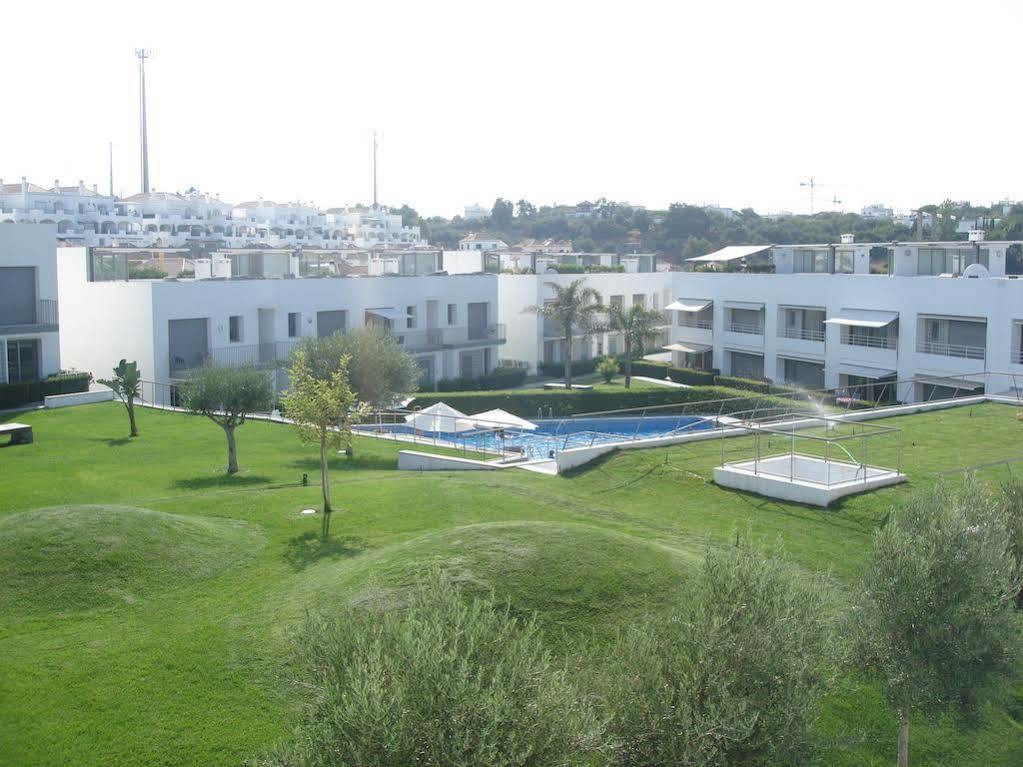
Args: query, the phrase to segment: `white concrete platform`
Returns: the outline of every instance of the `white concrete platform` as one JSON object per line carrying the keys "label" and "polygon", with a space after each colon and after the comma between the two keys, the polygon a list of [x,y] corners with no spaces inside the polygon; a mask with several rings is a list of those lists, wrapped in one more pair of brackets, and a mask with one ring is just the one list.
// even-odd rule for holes
{"label": "white concrete platform", "polygon": [[100,387],[81,392],[57,395],[49,395],[44,398],[44,407],[49,409],[111,401],[113,397],[113,391],[105,387]]}
{"label": "white concrete platform", "polygon": [[844,496],[868,491],[906,481],[906,476],[894,470],[881,467],[863,466],[855,463],[833,460],[827,461],[818,457],[796,454],[786,455],[729,463],[714,469],[714,479],[717,484],[777,499],[823,507]]}

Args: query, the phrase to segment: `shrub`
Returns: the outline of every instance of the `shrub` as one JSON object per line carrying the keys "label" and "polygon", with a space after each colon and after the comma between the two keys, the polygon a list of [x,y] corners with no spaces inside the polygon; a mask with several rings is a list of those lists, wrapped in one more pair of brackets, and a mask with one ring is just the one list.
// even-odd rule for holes
{"label": "shrub", "polygon": [[675,382],[695,386],[709,386],[714,385],[718,370],[700,370],[674,367],[665,363],[652,362],[647,360],[633,361],[632,368],[633,375],[643,376],[662,379],[669,378]]}
{"label": "shrub", "polygon": [[620,370],[620,366],[616,357],[610,355],[603,358],[596,366],[596,371],[602,376],[606,383],[610,384],[613,378]]}
{"label": "shrub", "polygon": [[442,379],[438,381],[436,385],[437,391],[445,392],[453,391],[499,390],[520,386],[525,380],[527,376],[527,370],[520,368],[497,367],[492,372],[478,378],[464,378]]}
{"label": "shrub", "polygon": [[31,382],[0,384],[0,408],[11,408],[42,401],[46,396],[53,395],[83,392],[88,391],[92,378],[91,374],[79,372],[62,372],[44,380]]}
{"label": "shrub", "polygon": [[493,765],[501,767],[584,764],[598,744],[598,726],[574,689],[543,646],[539,626],[532,620],[520,620],[488,598],[465,600],[448,580],[436,574],[414,587],[404,610],[382,613],[366,608],[346,608],[334,617],[310,618],[298,644],[301,672],[296,682],[309,697],[308,715],[291,743],[281,747],[266,763],[280,767],[326,767],[331,764],[365,767],[397,767],[407,765]]}
{"label": "shrub", "polygon": [[[500,408],[524,418],[536,418],[540,409],[547,415],[549,409],[557,417],[630,408],[642,408],[663,405],[692,405],[711,400],[726,400],[708,405],[706,415],[728,414],[758,408],[765,411],[771,405],[792,409],[792,400],[775,397],[748,394],[741,391],[716,387],[670,388],[634,391],[623,389],[619,391],[597,390],[558,390],[524,389],[509,391],[477,392],[421,393],[410,403],[409,408],[424,408],[439,401],[444,401],[463,412],[472,413]],[[696,412],[697,408],[691,406],[689,411]]]}
{"label": "shrub", "polygon": [[642,621],[622,636],[601,679],[613,743],[613,763],[621,765],[668,765],[806,764],[814,743],[814,725],[819,702],[828,688],[832,635],[828,613],[827,581],[821,576],[805,574],[757,550],[746,540],[734,546],[709,550],[699,575],[674,606],[673,616]]}
{"label": "shrub", "polygon": [[[586,360],[573,360],[571,367],[573,376],[593,373],[595,370],[600,358],[593,358]],[[540,363],[538,366],[539,373],[544,376],[561,378],[564,374],[564,365],[561,361],[554,363]]]}
{"label": "shrub", "polygon": [[162,279],[168,276],[166,272],[156,267],[150,266],[141,266],[129,265],[129,279]]}

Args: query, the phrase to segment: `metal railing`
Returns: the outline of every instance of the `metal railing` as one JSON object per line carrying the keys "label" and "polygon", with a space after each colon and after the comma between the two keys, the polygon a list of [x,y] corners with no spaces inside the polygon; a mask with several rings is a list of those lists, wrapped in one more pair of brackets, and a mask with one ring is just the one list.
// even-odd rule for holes
{"label": "metal railing", "polygon": [[841,338],[842,345],[887,349],[896,349],[898,344],[898,335],[878,336],[860,335],[847,332],[843,332]]}
{"label": "metal railing", "polygon": [[741,323],[730,322],[726,324],[726,330],[730,332],[753,335],[763,335],[764,331],[764,325],[754,325]]}
{"label": "metal railing", "polygon": [[1011,362],[1014,364],[1023,364],[1023,349],[1016,349],[1011,355]]}
{"label": "metal railing", "polygon": [[685,313],[679,312],[679,319],[677,322],[677,327],[685,327],[709,330],[713,330],[713,320],[701,320],[693,318],[688,318]]}
{"label": "metal railing", "polygon": [[917,352],[942,356],[978,360],[984,360],[986,355],[986,351],[985,347],[981,347],[955,344],[923,340],[918,340],[917,347]]}
{"label": "metal railing", "polygon": [[506,326],[503,324],[491,324],[484,326],[469,326],[467,330],[467,339],[470,341],[492,341],[497,342],[506,340]]}
{"label": "metal railing", "polygon": [[785,327],[781,331],[779,335],[784,338],[795,339],[818,342],[825,342],[825,333],[823,329],[809,329]]}
{"label": "metal railing", "polygon": [[23,327],[44,325],[47,326],[58,326],[58,301],[51,299],[36,300],[33,315],[2,322],[0,322],[0,327],[8,328],[11,327]]}
{"label": "metal railing", "polygon": [[237,345],[215,348],[204,353],[199,352],[188,355],[189,357],[171,356],[169,367],[172,376],[180,376],[200,367],[207,359],[218,365],[232,367],[250,364],[261,366],[284,366],[290,363],[291,357],[299,343],[298,339],[283,341],[267,342],[250,345]]}

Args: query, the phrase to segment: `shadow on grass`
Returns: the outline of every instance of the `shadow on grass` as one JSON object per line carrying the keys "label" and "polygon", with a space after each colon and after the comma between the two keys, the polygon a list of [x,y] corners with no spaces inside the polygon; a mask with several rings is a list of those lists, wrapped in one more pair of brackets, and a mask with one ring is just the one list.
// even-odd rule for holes
{"label": "shadow on grass", "polygon": [[259,475],[238,474],[232,475],[225,473],[220,473],[209,476],[183,478],[175,480],[172,484],[173,488],[196,490],[213,488],[246,487],[257,485],[269,485],[273,481],[270,477]]}
{"label": "shadow on grass", "polygon": [[289,540],[283,556],[286,562],[296,571],[301,571],[321,560],[335,561],[341,559],[355,556],[365,549],[365,545],[362,540],[354,537],[331,537],[324,541],[318,531],[309,531]]}
{"label": "shadow on grass", "polygon": [[[330,471],[338,470],[342,471],[351,470],[394,470],[397,466],[397,460],[396,455],[388,456],[357,454],[353,459],[349,459],[342,455],[331,457],[328,462]],[[290,465],[310,475],[310,479],[320,471],[320,463],[318,458],[296,459]]]}
{"label": "shadow on grass", "polygon": [[92,441],[103,443],[109,447],[116,447],[126,445],[132,443],[133,439],[130,437],[127,436],[119,438],[94,438]]}

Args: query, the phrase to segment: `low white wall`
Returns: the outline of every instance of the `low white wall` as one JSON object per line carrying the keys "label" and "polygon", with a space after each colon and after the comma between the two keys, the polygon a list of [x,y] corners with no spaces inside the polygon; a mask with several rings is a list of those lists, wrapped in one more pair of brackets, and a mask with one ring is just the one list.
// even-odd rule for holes
{"label": "low white wall", "polygon": [[450,456],[445,456],[415,451],[398,451],[398,470],[436,471],[481,470],[498,470],[502,467],[487,462]]}
{"label": "low white wall", "polygon": [[108,389],[97,389],[84,392],[73,393],[58,395],[49,395],[44,398],[44,406],[47,408],[57,408],[111,401],[113,398],[113,392]]}

